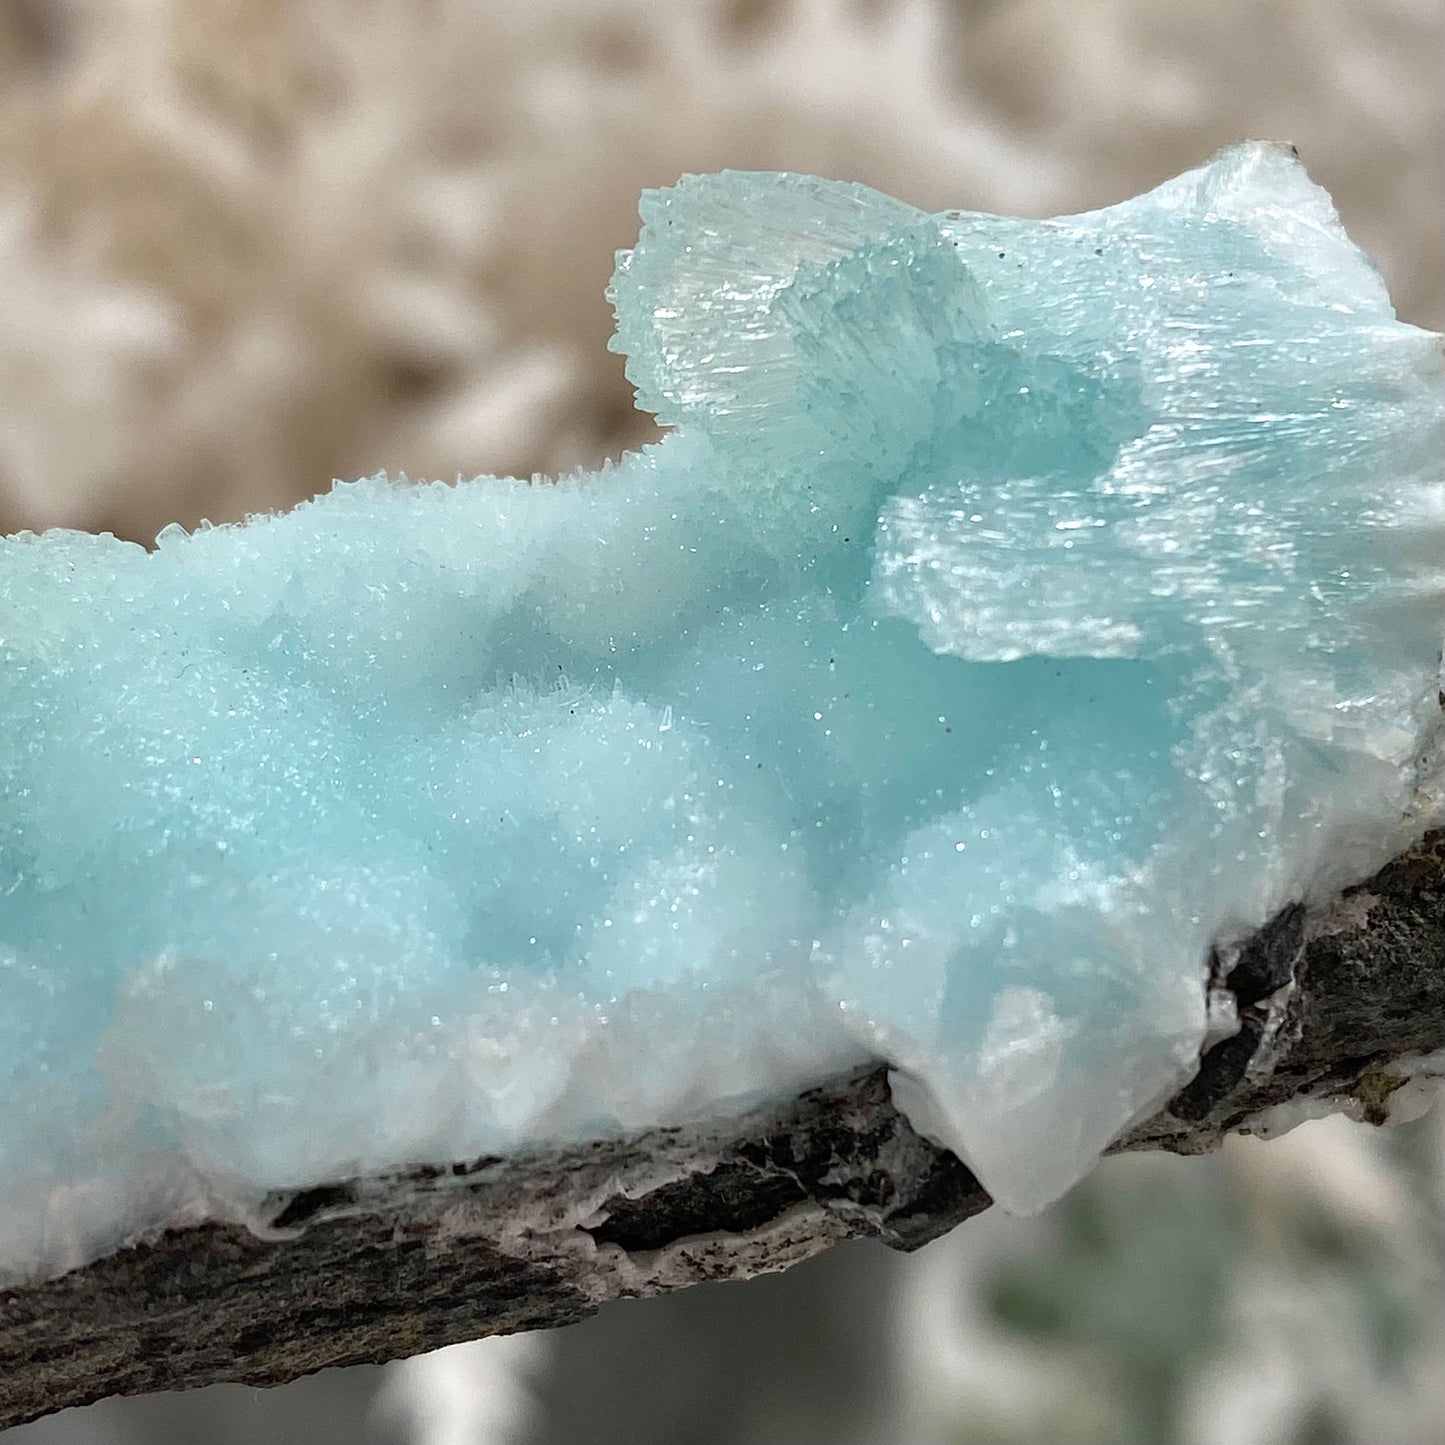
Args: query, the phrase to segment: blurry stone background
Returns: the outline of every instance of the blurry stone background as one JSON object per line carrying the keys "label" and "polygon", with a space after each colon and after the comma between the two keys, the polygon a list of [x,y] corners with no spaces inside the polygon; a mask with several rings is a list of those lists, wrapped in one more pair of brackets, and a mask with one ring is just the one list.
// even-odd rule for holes
{"label": "blurry stone background", "polygon": [[[1107,204],[1152,185],[1241,136],[1292,140],[1386,276],[1403,317],[1438,330],[1445,324],[1442,0],[189,0],[0,0],[0,531],[65,524],[147,540],[161,527],[285,506],[342,479],[385,469],[418,477],[548,472],[594,463],[652,435],[606,345],[612,252],[634,240],[639,189],[722,166],[801,169],[868,182],[921,205],[1050,214]],[[1040,1222],[982,1219],[910,1259],[850,1246],[782,1278],[614,1308],[575,1330],[450,1350],[386,1370],[339,1371],[270,1394],[238,1387],[94,1407],[12,1432],[5,1445],[978,1445],[1163,1445],[1443,1445],[1445,1435],[1445,1143],[1440,1112],[1386,1137],[1335,1120],[1268,1146],[1242,1141],[1214,1161],[1118,1160]]]}

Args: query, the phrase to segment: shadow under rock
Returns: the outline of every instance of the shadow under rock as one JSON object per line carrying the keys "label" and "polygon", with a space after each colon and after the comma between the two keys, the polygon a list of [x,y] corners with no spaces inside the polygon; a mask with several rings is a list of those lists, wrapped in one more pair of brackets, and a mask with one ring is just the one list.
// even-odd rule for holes
{"label": "shadow under rock", "polygon": [[148,1396],[109,1399],[87,1407],[73,1409],[0,1433],[4,1445],[400,1445],[367,1418],[382,1374],[378,1366],[328,1370],[272,1390],[228,1383],[190,1392],[166,1392]]}
{"label": "shadow under rock", "polygon": [[871,1241],[853,1241],[835,1247],[790,1271],[742,1282],[705,1284],[653,1300],[615,1302],[587,1321],[551,1333],[547,1367],[532,1385],[538,1408],[533,1428],[522,1435],[522,1445],[803,1445],[866,1445],[890,1439],[897,1408],[890,1305],[906,1262],[902,1257]]}

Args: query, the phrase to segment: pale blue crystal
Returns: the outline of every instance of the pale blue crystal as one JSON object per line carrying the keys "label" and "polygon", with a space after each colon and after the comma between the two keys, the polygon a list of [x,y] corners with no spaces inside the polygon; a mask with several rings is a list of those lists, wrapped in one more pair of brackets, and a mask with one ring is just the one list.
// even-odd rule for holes
{"label": "pale blue crystal", "polygon": [[897,1064],[900,1098],[1013,1209],[1038,1208],[1080,1178],[1114,1136],[1189,1072],[1204,1037],[1206,956],[1290,900],[1364,874],[1445,812],[1427,761],[1437,736],[1445,577],[1440,339],[1396,321],[1379,278],[1289,152],[1250,144],[1123,206],[1048,223],[918,211],[863,188],[797,176],[724,173],[645,195],[640,244],[618,258],[618,339],[641,402],[676,433],[615,467],[548,485],[484,479],[455,486],[356,482],[283,516],[161,537],[156,550],[59,531],[0,544],[0,1274],[60,1268],[184,1210],[238,1210],[259,1188],[694,1115],[879,1052]]}

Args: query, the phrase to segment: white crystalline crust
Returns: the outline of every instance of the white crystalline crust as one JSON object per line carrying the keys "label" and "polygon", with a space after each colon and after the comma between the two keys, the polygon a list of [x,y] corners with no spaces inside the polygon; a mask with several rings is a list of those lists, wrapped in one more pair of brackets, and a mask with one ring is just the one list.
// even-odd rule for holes
{"label": "white crystalline crust", "polygon": [[1039,1209],[1085,1173],[1114,1136],[1190,1071],[1205,1033],[1204,966],[1210,943],[1254,928],[1285,902],[1362,877],[1445,813],[1438,782],[1438,685],[1445,593],[1440,339],[1396,322],[1377,276],[1290,154],[1246,145],[1126,206],[1049,223],[916,211],[860,187],[794,176],[723,173],[643,198],[644,233],[613,282],[619,341],[643,405],[677,428],[665,443],[604,472],[543,486],[486,478],[454,487],[367,481],[246,527],[163,533],[156,551],[67,532],[0,541],[0,1276],[42,1275],[77,1264],[171,1218],[248,1214],[264,1189],[695,1116],[884,1054],[918,1123],[959,1151],[1005,1208]]}

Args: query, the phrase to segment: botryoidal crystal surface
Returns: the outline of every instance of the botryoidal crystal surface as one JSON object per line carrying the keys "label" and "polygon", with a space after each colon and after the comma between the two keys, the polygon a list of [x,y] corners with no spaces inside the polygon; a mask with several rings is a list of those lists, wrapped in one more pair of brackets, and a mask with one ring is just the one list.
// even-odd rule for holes
{"label": "botryoidal crystal surface", "polygon": [[1445,813],[1431,773],[1445,619],[1445,500],[1440,339],[1397,321],[1378,276],[1290,152],[1247,144],[1131,203],[1048,223],[916,210],[861,187],[790,175],[722,173],[644,196],[642,236],[614,277],[618,340],[642,404],[674,431],[620,465],[553,483],[359,481],[282,516],[160,537],[155,549],[64,531],[0,541],[0,1274],[64,1269],[166,1220],[244,1209],[260,1189],[695,1116],[881,1054],[917,1123],[957,1150],[1006,1208],[1041,1208],[1087,1171],[1114,1136],[1191,1071],[1205,1035],[1208,952],[1291,901],[1366,874]]}

